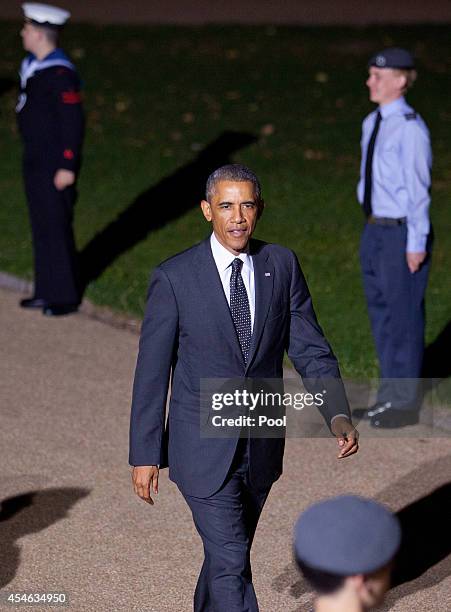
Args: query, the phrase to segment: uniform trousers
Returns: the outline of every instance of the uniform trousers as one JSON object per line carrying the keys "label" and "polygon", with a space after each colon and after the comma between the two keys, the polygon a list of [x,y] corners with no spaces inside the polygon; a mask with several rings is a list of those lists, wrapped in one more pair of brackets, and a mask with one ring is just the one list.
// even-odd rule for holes
{"label": "uniform trousers", "polygon": [[417,407],[419,387],[424,349],[425,311],[424,300],[430,265],[430,254],[418,272],[411,273],[407,265],[406,254],[407,228],[405,224],[392,226],[366,224],[361,239],[360,255],[364,287],[371,325],[379,361],[381,381],[378,392],[378,401],[382,403],[391,402],[393,408],[410,409]]}
{"label": "uniform trousers", "polygon": [[191,510],[196,528],[202,540],[205,557],[194,594],[194,612],[258,612],[258,605],[252,581],[252,574],[250,560],[250,550],[259,518],[270,489],[270,484],[266,490],[255,489],[249,479],[249,439],[240,438],[232,465],[226,480],[218,491],[206,499],[183,494]]}
{"label": "uniform trousers", "polygon": [[74,186],[70,186],[61,191],[56,190],[53,181],[55,171],[48,168],[30,167],[24,164],[24,179],[31,224],[33,243],[35,282],[34,296],[53,304],[78,304],[80,300],[80,286],[78,262],[72,226],[74,205],[76,198],[76,191]]}

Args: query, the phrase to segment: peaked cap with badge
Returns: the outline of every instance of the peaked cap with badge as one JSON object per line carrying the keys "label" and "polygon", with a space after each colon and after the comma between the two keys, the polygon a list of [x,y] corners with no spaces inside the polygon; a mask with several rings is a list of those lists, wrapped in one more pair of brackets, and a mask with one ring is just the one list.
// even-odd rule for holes
{"label": "peaked cap with badge", "polygon": [[404,69],[408,70],[416,68],[413,55],[407,50],[401,48],[391,47],[392,48],[387,48],[379,52],[372,56],[368,64],[369,67],[374,66],[374,67],[383,68]]}

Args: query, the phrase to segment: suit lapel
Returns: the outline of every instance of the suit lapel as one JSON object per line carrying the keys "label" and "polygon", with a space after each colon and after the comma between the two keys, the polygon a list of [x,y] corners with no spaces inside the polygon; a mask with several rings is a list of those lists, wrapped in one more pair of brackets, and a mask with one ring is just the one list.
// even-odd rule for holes
{"label": "suit lapel", "polygon": [[256,248],[255,252],[252,252],[252,242],[251,245],[251,252],[254,269],[255,293],[255,315],[254,326],[246,370],[247,371],[252,361],[257,349],[264,327],[272,297],[274,282],[274,267],[268,258],[268,254],[260,247]]}

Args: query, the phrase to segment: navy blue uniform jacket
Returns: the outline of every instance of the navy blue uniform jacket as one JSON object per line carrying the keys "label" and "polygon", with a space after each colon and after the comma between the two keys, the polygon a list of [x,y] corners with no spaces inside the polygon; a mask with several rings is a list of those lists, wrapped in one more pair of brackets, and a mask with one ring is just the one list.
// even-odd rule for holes
{"label": "navy blue uniform jacket", "polygon": [[[292,363],[303,378],[340,377],[338,364],[317,322],[308,288],[295,254],[287,248],[252,240],[250,250],[253,259],[255,279],[255,320],[248,363],[245,367],[234,325],[208,239],[156,267],[151,279],[146,311],[141,334],[133,392],[130,434],[130,465],[169,465],[170,477],[184,493],[205,498],[217,491],[225,480],[234,456],[237,440],[200,437],[200,379],[205,378],[283,378],[283,353],[287,351]],[[281,475],[285,439],[254,438],[250,440],[250,479],[256,487],[266,488]],[[328,425],[333,415],[349,411],[343,388],[340,380],[341,398],[323,414]],[[171,370],[171,394],[168,419],[165,427],[165,410]]]}
{"label": "navy blue uniform jacket", "polygon": [[63,66],[54,66],[36,72],[27,82],[26,88],[21,92],[27,95],[26,103],[17,116],[18,122],[24,145],[24,159],[25,169],[34,170],[48,169],[50,177],[60,168],[78,172],[81,164],[81,151],[84,133],[84,118],[81,100],[79,77],[75,71]]}

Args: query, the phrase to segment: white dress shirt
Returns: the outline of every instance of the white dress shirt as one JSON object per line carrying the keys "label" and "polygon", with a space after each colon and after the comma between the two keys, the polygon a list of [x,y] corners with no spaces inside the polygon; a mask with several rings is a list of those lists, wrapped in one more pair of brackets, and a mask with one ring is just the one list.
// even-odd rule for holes
{"label": "white dress shirt", "polygon": [[213,231],[210,241],[213,257],[218,271],[227,301],[230,307],[230,281],[232,269],[231,265],[234,259],[238,257],[243,263],[241,274],[248,297],[251,317],[251,331],[253,331],[255,315],[255,291],[254,270],[252,258],[248,253],[242,253],[236,256],[226,249],[218,240]]}

